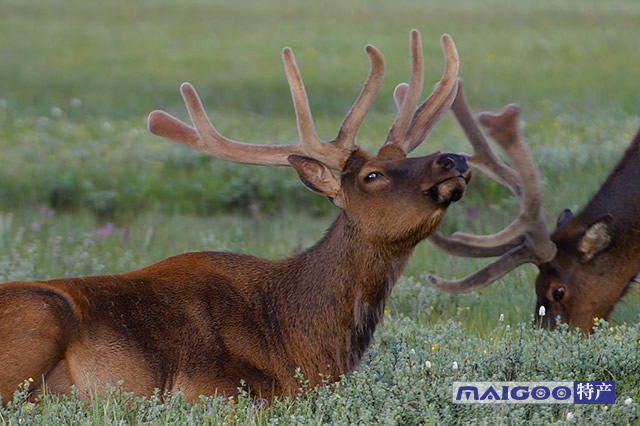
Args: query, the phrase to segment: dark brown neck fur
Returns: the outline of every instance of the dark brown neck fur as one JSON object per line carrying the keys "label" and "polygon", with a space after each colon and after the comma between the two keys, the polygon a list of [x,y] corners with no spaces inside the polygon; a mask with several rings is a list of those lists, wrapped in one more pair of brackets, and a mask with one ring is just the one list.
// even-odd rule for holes
{"label": "dark brown neck fur", "polygon": [[289,317],[281,319],[283,328],[288,335],[283,337],[294,353],[301,354],[296,361],[306,374],[313,377],[322,372],[331,374],[334,378],[357,367],[383,314],[385,304],[415,245],[397,244],[382,247],[367,241],[353,223],[342,212],[322,240],[299,256],[282,261],[283,270],[292,275],[285,279],[272,281],[278,289],[274,294],[289,296],[283,300],[275,301]]}
{"label": "dark brown neck fur", "polygon": [[586,227],[603,215],[611,214],[613,218],[612,224],[615,234],[617,230],[627,230],[640,229],[640,130],[636,135],[625,153],[600,189],[576,218]]}

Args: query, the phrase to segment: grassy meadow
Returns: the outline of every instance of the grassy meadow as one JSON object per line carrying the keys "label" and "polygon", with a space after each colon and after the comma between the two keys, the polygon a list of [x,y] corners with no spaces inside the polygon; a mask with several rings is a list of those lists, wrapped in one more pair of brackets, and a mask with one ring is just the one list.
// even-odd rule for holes
{"label": "grassy meadow", "polygon": [[[292,169],[228,164],[148,134],[145,127],[146,114],[159,107],[185,119],[186,114],[178,88],[183,80],[195,84],[217,129],[235,140],[284,144],[297,141],[295,118],[280,57],[282,46],[292,46],[304,80],[320,138],[332,139],[369,70],[363,46],[371,42],[385,54],[387,78],[358,136],[360,145],[375,153],[395,116],[391,90],[408,76],[408,33],[413,27],[421,30],[425,55],[425,88],[436,82],[443,68],[438,36],[446,32],[453,36],[459,52],[466,93],[474,110],[498,110],[510,102],[522,104],[524,132],[541,172],[546,214],[551,225],[563,208],[579,209],[599,187],[640,125],[640,87],[636,73],[640,66],[640,3],[633,0],[447,1],[423,0],[324,2],[200,0],[82,1],[78,0],[0,1],[0,281],[125,272],[185,251],[230,250],[271,258],[283,257],[318,240],[337,212],[324,198],[305,190]],[[520,424],[638,424],[640,396],[640,291],[635,287],[620,303],[609,323],[599,322],[595,334],[585,339],[565,328],[552,333],[530,328],[535,299],[533,284],[536,268],[525,265],[482,292],[458,296],[441,293],[427,285],[426,276],[461,277],[487,262],[449,257],[424,242],[418,246],[385,311],[385,319],[360,370],[335,385],[310,390],[306,396],[263,407],[242,395],[232,401],[206,397],[193,406],[179,398],[139,400],[116,389],[90,402],[47,396],[37,404],[23,403],[21,393],[0,414],[0,424],[213,424],[226,423],[249,424]],[[615,406],[459,406],[451,403],[451,382],[462,380],[617,380]],[[517,212],[517,201],[503,188],[476,173],[464,199],[450,208],[441,231],[494,232],[509,223]],[[471,151],[453,117],[448,115],[416,153]]]}

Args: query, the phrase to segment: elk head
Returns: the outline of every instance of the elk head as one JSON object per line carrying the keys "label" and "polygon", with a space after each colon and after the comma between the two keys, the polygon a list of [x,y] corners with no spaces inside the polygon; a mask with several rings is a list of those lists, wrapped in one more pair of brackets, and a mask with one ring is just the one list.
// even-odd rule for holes
{"label": "elk head", "polygon": [[[250,144],[234,141],[221,135],[210,122],[195,89],[188,82],[181,85],[181,91],[195,129],[163,111],[153,111],[148,118],[148,128],[154,134],[168,138],[205,153],[228,161],[270,166],[292,166],[308,188],[329,198],[360,229],[373,240],[390,243],[408,241],[419,241],[431,233],[440,222],[448,205],[460,199],[470,178],[470,171],[463,156],[437,153],[417,158],[406,158],[408,154],[420,144],[451,105],[457,91],[458,56],[452,39],[446,34],[441,39],[445,60],[444,74],[430,96],[417,108],[423,85],[423,60],[420,33],[415,29],[410,36],[411,69],[410,84],[400,84],[395,91],[402,94],[403,102],[386,139],[376,156],[369,155],[356,145],[356,133],[372,103],[381,84],[384,71],[383,57],[375,47],[368,45],[365,50],[371,63],[369,75],[360,94],[345,118],[336,138],[330,141],[322,141],[317,136],[303,83],[291,49],[285,48],[282,53],[285,70],[294,104],[300,143],[293,145]],[[333,173],[332,169],[340,172],[339,177]]]}
{"label": "elk head", "polygon": [[585,330],[591,329],[595,318],[607,318],[629,281],[625,279],[624,286],[603,286],[603,281],[618,281],[612,276],[620,274],[625,275],[623,271],[616,271],[606,266],[611,263],[606,260],[606,255],[599,255],[608,249],[612,241],[611,215],[607,214],[589,224],[585,224],[573,218],[571,211],[567,209],[559,215],[556,231],[550,236],[558,249],[556,256],[550,261],[539,265],[539,273],[536,279],[537,309],[544,307],[546,315],[541,317],[538,312],[538,322],[553,328],[558,316],[565,322]]}
{"label": "elk head", "polygon": [[[469,163],[493,179],[509,188],[518,199],[520,206],[520,213],[517,219],[501,231],[493,235],[479,236],[456,232],[451,239],[434,233],[429,239],[432,243],[450,254],[467,257],[488,257],[501,256],[497,261],[459,281],[448,281],[430,275],[430,283],[445,291],[455,293],[468,292],[486,287],[520,265],[530,262],[538,266],[536,316],[538,324],[554,328],[556,316],[573,326],[587,331],[592,328],[594,318],[606,318],[628,287],[629,282],[640,272],[640,260],[637,255],[640,244],[640,201],[640,168],[636,165],[640,156],[640,134],[636,139],[617,167],[592,201],[575,218],[568,209],[559,216],[557,230],[550,236],[544,216],[539,185],[539,172],[519,131],[518,122],[519,107],[510,104],[498,115],[483,113],[477,117],[511,160],[516,170],[509,167],[496,157],[471,113],[459,83],[458,94],[452,105],[452,109],[474,149],[474,154],[468,158]],[[544,307],[545,316],[539,316],[540,307]]]}
{"label": "elk head", "polygon": [[619,162],[597,193],[575,217],[568,208],[559,215],[555,232],[550,236],[558,249],[555,257],[550,261],[539,265],[540,271],[536,280],[537,306],[544,306],[549,314],[539,320],[553,328],[557,315],[574,326],[589,330],[597,318],[607,319],[616,304],[627,292],[633,279],[640,271],[640,183],[640,132],[638,132]]}

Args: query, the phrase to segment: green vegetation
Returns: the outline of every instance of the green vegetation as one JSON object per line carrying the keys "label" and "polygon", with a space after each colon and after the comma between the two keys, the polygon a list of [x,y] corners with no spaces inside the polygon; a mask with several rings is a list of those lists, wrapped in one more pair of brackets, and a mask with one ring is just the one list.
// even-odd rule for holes
{"label": "green vegetation", "polygon": [[[24,394],[16,393],[14,400],[7,409],[0,408],[0,420],[8,423],[79,424],[308,424],[522,424],[637,424],[639,372],[638,368],[637,342],[640,337],[637,327],[618,327],[610,331],[606,323],[599,324],[596,333],[588,339],[564,329],[553,333],[532,329],[527,325],[509,328],[497,320],[491,321],[492,336],[486,339],[470,336],[459,323],[443,322],[429,329],[419,328],[411,318],[388,318],[385,327],[367,354],[363,367],[337,384],[311,389],[305,396],[275,402],[268,408],[242,394],[235,398],[202,398],[196,405],[187,404],[178,396],[162,400],[157,396],[149,399],[137,398],[116,388],[90,402],[81,402],[76,398],[49,396],[38,404],[21,402]],[[451,404],[451,383],[455,381],[518,380],[534,381],[553,380],[595,380],[603,377],[616,381],[617,403],[609,406],[585,405],[531,405],[485,406]],[[304,379],[300,378],[301,392],[305,389]]]}
{"label": "green vegetation", "polygon": [[[158,0],[89,2],[76,0],[2,1],[0,20],[0,281],[121,272],[190,250],[231,250],[272,258],[285,256],[318,240],[336,212],[326,200],[305,190],[292,170],[230,164],[204,156],[148,134],[144,126],[146,114],[157,107],[186,117],[177,86],[186,79],[197,87],[214,122],[223,133],[234,139],[283,144],[297,139],[293,110],[279,55],[284,45],[293,47],[304,78],[320,136],[331,139],[362,84],[368,65],[361,47],[371,42],[385,54],[388,73],[382,90],[358,137],[361,145],[374,153],[394,118],[392,88],[408,76],[407,39],[410,28],[422,30],[428,87],[440,76],[442,63],[438,36],[450,32],[458,46],[467,93],[474,110],[497,110],[511,101],[523,105],[526,137],[543,174],[545,204],[550,224],[564,207],[580,208],[605,178],[640,125],[640,89],[636,86],[640,57],[640,4],[631,0],[510,2],[505,0],[437,2],[433,0],[327,2]],[[640,398],[640,293],[635,289],[621,302],[609,324],[599,324],[596,334],[585,339],[567,330],[552,333],[530,329],[535,267],[522,267],[485,291],[456,297],[438,292],[426,284],[426,273],[459,277],[485,262],[451,258],[422,243],[394,292],[382,327],[360,370],[333,387],[316,388],[305,399],[277,402],[270,408],[259,407],[242,396],[234,404],[215,399],[191,406],[177,399],[135,401],[118,391],[90,403],[47,397],[36,406],[19,401],[0,411],[0,424],[37,423],[273,423],[476,423],[565,422],[569,412],[579,424],[637,424]],[[460,380],[616,380],[618,404],[610,407],[547,406],[461,407],[450,403],[451,381]],[[492,232],[506,225],[517,211],[516,203],[503,188],[477,175],[463,201],[450,209],[442,231]],[[419,151],[470,151],[454,119],[446,117]]]}

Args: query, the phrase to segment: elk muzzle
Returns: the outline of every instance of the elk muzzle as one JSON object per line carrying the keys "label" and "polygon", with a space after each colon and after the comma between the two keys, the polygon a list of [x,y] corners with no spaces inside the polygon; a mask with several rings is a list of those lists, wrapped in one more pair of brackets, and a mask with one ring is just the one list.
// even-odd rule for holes
{"label": "elk muzzle", "polygon": [[436,161],[438,168],[438,176],[442,175],[444,178],[438,183],[430,188],[428,192],[430,196],[436,204],[446,207],[452,202],[456,202],[460,200],[464,194],[467,185],[471,178],[471,171],[467,163],[466,157],[460,155],[446,153],[448,154],[441,154]]}

